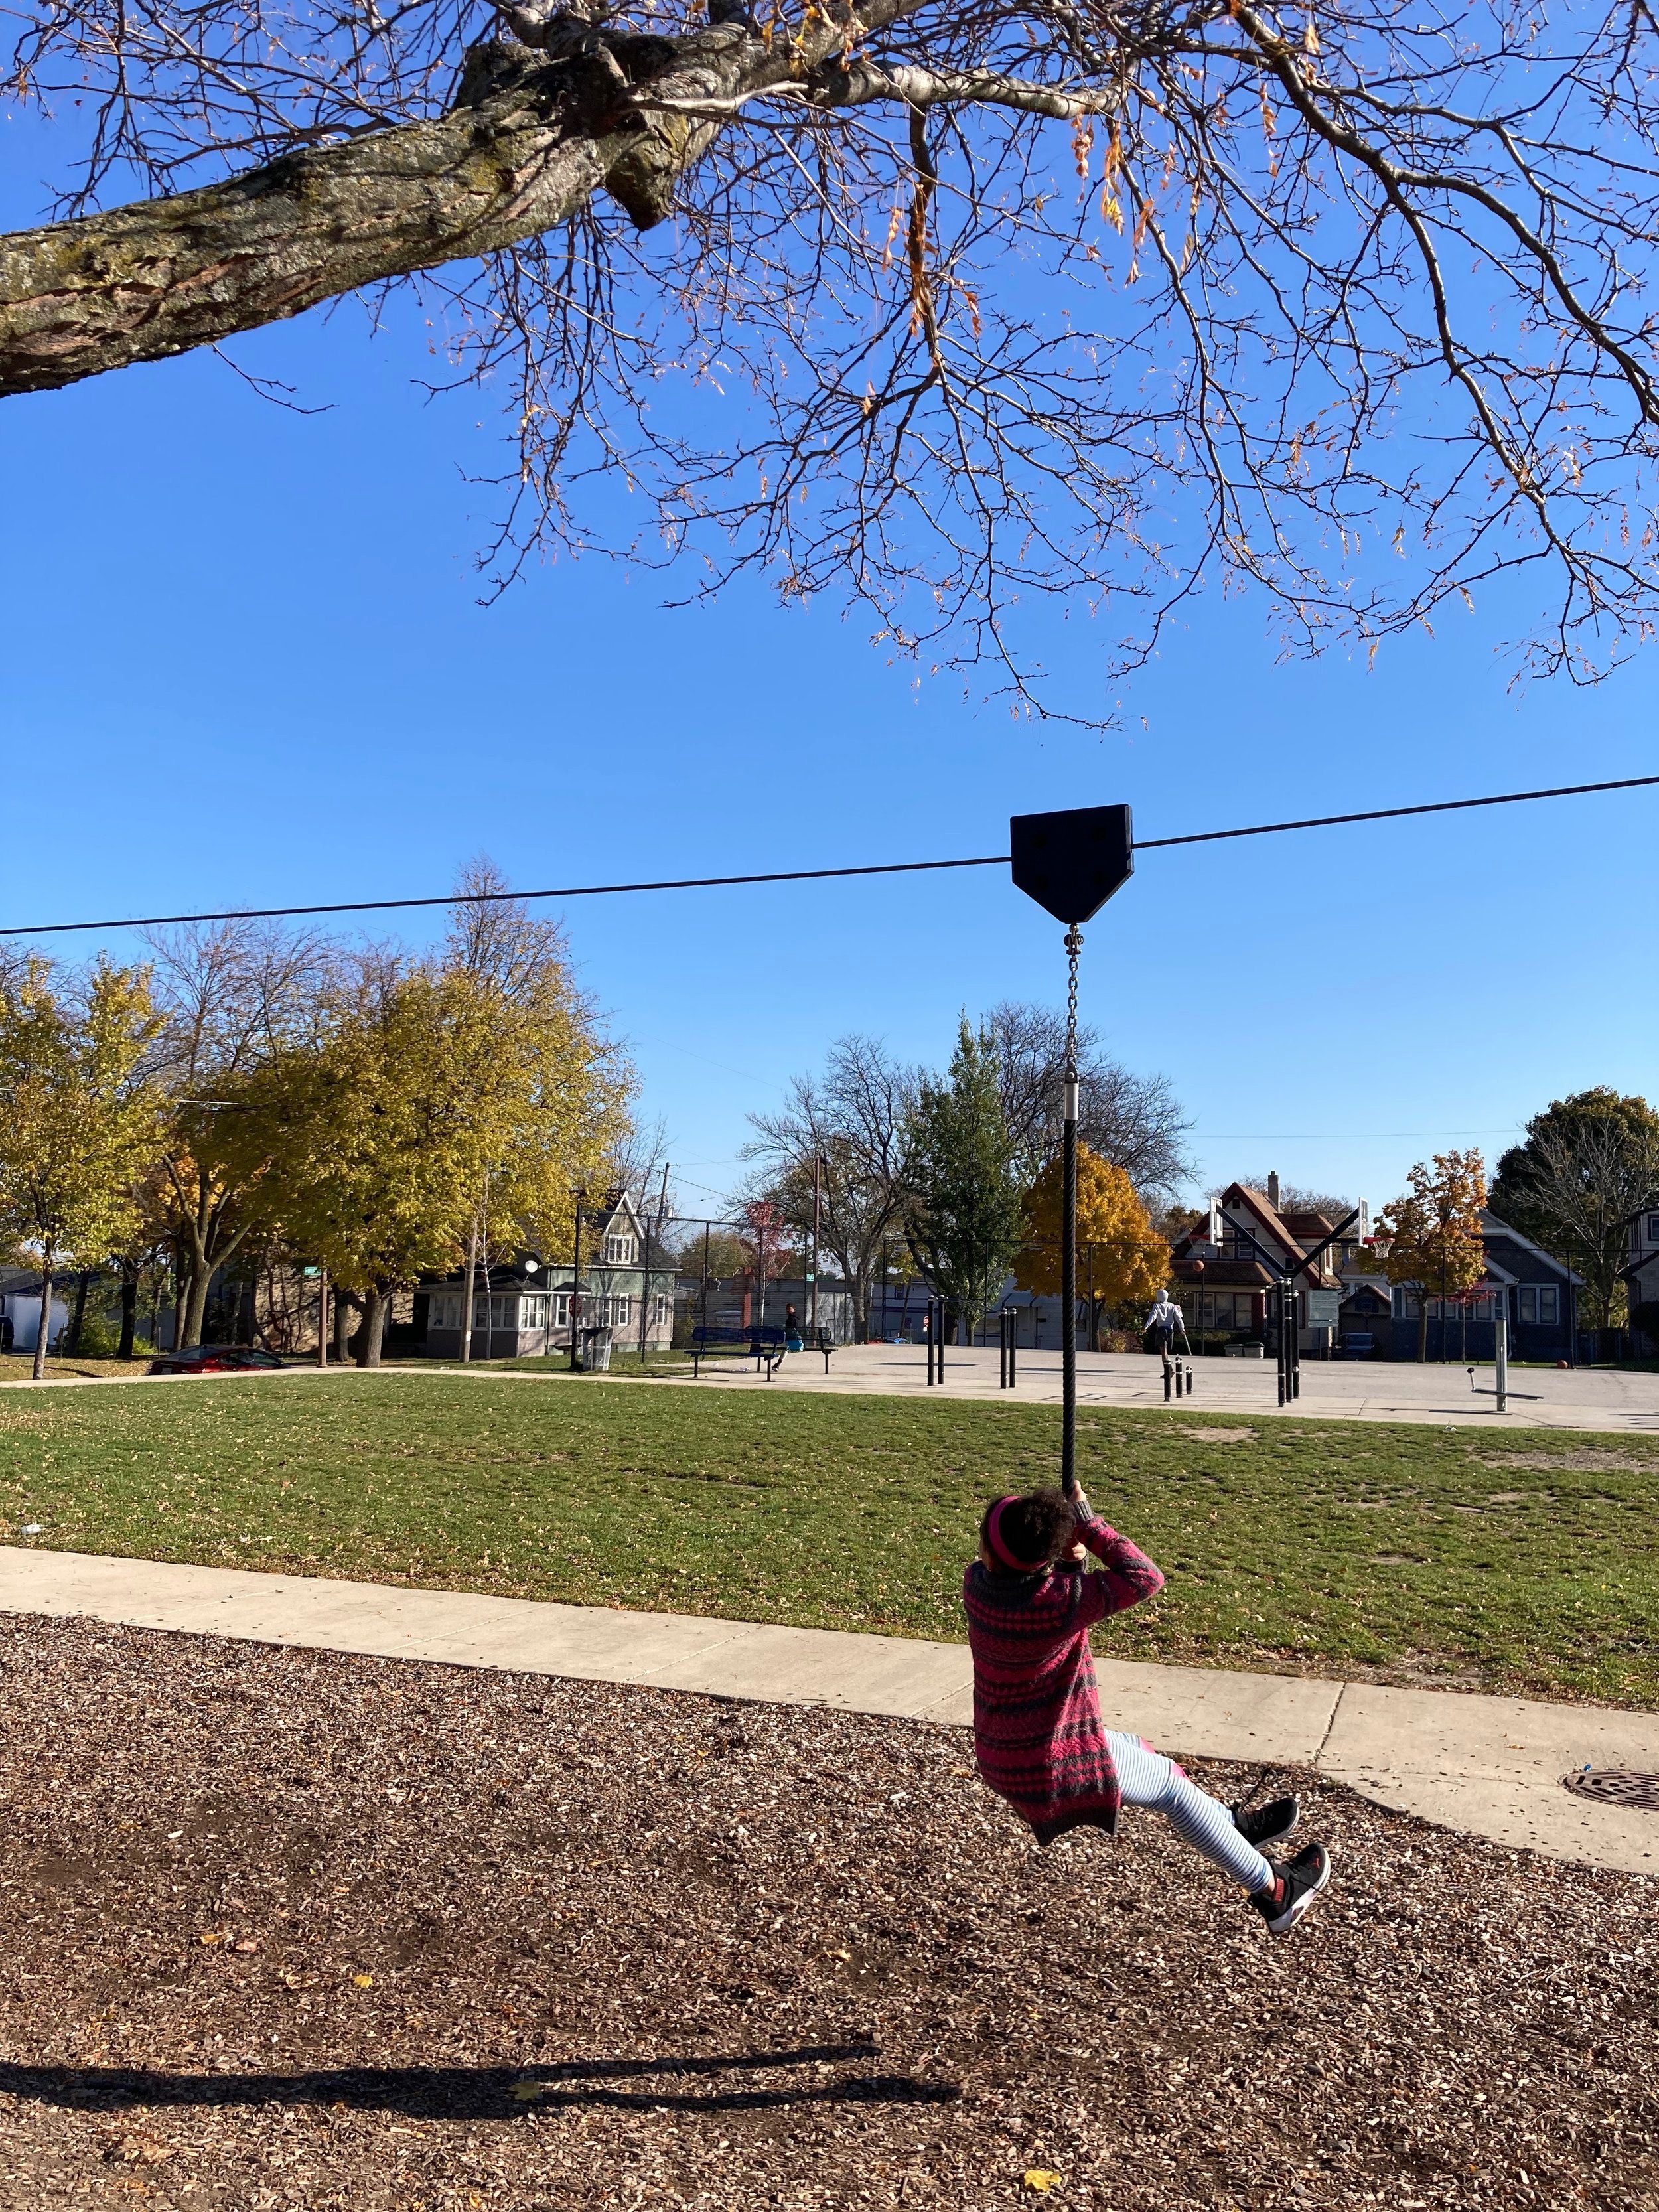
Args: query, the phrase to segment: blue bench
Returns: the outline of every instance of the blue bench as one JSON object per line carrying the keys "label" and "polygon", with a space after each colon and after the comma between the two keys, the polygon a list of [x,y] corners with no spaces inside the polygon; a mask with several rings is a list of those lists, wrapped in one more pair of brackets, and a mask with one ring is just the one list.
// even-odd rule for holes
{"label": "blue bench", "polygon": [[754,1358],[757,1374],[764,1364],[768,1382],[786,1353],[785,1334],[781,1328],[766,1327],[747,1329],[737,1327],[701,1326],[693,1328],[691,1342],[695,1380],[700,1376],[701,1363],[706,1358]]}
{"label": "blue bench", "polygon": [[[745,1330],[738,1327],[699,1327],[693,1328],[690,1346],[694,1365],[694,1380],[699,1377],[702,1361],[706,1358],[753,1357],[757,1373],[764,1363],[768,1382],[787,1353],[788,1343],[785,1330],[775,1326]],[[822,1353],[826,1376],[836,1344],[827,1330],[820,1329],[809,1338],[804,1331],[799,1340],[803,1347]]]}

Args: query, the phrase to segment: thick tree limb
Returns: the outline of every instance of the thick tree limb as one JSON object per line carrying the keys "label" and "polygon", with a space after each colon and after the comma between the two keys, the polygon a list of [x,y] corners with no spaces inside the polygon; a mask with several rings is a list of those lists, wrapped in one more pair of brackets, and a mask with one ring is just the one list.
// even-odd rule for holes
{"label": "thick tree limb", "polygon": [[0,395],[52,388],[140,361],[164,358],[288,317],[368,283],[494,252],[566,223],[605,185],[643,228],[667,213],[678,175],[705,149],[720,125],[672,112],[645,113],[635,104],[637,84],[653,84],[670,104],[714,100],[759,82],[785,80],[799,63],[770,52],[744,27],[721,26],[678,41],[622,33],[599,39],[583,27],[550,36],[546,52],[505,44],[473,49],[447,114],[286,157],[228,182],[0,239]]}

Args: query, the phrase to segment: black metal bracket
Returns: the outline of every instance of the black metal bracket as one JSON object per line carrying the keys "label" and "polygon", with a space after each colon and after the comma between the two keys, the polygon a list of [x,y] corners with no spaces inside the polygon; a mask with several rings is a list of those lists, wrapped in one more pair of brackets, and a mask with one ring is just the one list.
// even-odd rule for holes
{"label": "black metal bracket", "polygon": [[1121,805],[1015,817],[1009,823],[1013,884],[1057,919],[1073,927],[1087,922],[1128,879],[1133,870],[1133,843],[1130,806]]}

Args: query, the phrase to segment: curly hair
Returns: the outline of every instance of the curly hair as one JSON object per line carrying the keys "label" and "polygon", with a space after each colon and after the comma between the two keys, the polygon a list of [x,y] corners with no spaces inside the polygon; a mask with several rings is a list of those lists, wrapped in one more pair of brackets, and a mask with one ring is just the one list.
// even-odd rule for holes
{"label": "curly hair", "polygon": [[[1059,1486],[1048,1486],[1014,1499],[1003,1510],[998,1531],[1002,1545],[1031,1572],[1040,1569],[1060,1556],[1076,1539],[1076,1520],[1072,1504]],[[982,1516],[980,1532],[981,1547],[988,1549],[990,1516],[1000,1500],[993,1500]]]}

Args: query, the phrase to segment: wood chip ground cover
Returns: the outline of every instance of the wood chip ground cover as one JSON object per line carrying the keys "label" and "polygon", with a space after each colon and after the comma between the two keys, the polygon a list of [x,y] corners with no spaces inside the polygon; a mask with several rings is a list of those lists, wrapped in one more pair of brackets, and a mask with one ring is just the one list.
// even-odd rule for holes
{"label": "wood chip ground cover", "polygon": [[[1293,1940],[1274,1942],[1224,1882],[1145,1818],[1040,1855],[968,1771],[965,1737],[924,1724],[1,1616],[0,2204],[19,2208],[137,2203],[167,2212],[540,2212],[568,2207],[988,2208],[1023,2203],[1159,2212],[1176,2207],[1649,2208],[1659,2203],[1653,1881],[1574,1869],[1452,1836],[1315,1784],[1308,1823],[1338,1854],[1338,1884]],[[1209,1768],[1211,1787],[1235,1789],[1242,1771]]]}
{"label": "wood chip ground cover", "polygon": [[[76,1550],[902,1635],[960,1638],[960,1571],[987,1497],[1054,1477],[1058,1449],[1057,1408],[795,1393],[750,1394],[576,1378],[486,1381],[389,1371],[0,1394],[0,1535]],[[1553,1432],[1534,1469],[1494,1470],[1485,1438],[1418,1425],[1297,1421],[1240,1435],[1240,1424],[1122,1409],[1085,1410],[1079,1424],[1080,1464],[1097,1503],[1149,1549],[1171,1577],[1164,1596],[1114,1628],[1111,1648],[1122,1657],[1457,1685],[1659,1707],[1659,1442],[1633,1437],[1605,1459],[1606,1438]]]}

